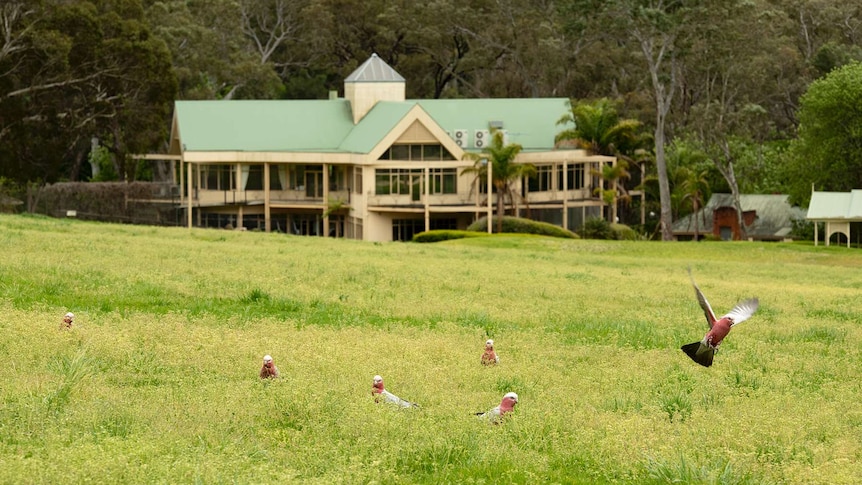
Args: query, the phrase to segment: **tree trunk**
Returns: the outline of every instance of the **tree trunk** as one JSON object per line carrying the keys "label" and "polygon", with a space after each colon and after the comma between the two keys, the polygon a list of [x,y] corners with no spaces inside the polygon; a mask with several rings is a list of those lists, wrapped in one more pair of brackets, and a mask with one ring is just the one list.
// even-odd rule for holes
{"label": "tree trunk", "polygon": [[715,159],[715,164],[727,182],[730,188],[735,210],[737,214],[737,220],[740,233],[740,240],[747,240],[747,231],[744,219],[743,211],[741,207],[740,194],[738,183],[735,177],[733,166],[733,161],[728,142],[724,140],[722,147],[726,161],[725,163]]}

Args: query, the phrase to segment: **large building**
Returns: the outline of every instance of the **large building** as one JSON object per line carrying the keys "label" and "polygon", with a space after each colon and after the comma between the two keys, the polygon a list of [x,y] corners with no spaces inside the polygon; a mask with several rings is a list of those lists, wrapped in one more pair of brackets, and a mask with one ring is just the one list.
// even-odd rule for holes
{"label": "large building", "polygon": [[344,98],[333,93],[328,100],[176,101],[170,144],[170,157],[179,162],[178,181],[188,226],[240,228],[375,241],[409,240],[415,233],[433,229],[462,229],[495,209],[496,200],[488,200],[485,180],[469,170],[477,162],[463,158],[466,152],[482,153],[495,129],[502,131],[506,143],[516,143],[524,147],[515,162],[534,164],[537,176],[515,182],[516,200],[506,208],[512,213],[578,230],[588,217],[604,217],[605,205],[597,188],[608,188],[600,176],[602,164],[616,164],[614,157],[592,156],[581,150],[556,148],[554,135],[569,127],[556,124],[570,109],[566,98],[405,100],[405,79],[375,54],[344,80]]}

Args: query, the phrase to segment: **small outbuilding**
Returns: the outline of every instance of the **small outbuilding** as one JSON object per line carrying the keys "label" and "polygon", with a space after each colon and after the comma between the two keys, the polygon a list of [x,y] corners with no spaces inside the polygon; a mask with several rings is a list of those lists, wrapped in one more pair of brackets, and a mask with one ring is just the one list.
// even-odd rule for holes
{"label": "small outbuilding", "polygon": [[825,223],[825,245],[829,246],[831,237],[835,234],[844,234],[848,249],[850,245],[850,224],[854,222],[862,222],[862,189],[855,189],[848,192],[822,192],[814,191],[811,198],[806,219],[813,222],[815,230],[814,240],[816,246],[819,238],[818,223]]}
{"label": "small outbuilding", "polygon": [[[787,194],[744,194],[739,196],[743,215],[746,238],[753,241],[787,241],[792,240],[793,221],[805,219],[805,211],[789,203]],[[742,240],[742,234],[731,194],[717,193],[712,195],[704,208],[673,223],[673,235],[676,240],[685,240],[700,239],[708,235],[725,240]]]}

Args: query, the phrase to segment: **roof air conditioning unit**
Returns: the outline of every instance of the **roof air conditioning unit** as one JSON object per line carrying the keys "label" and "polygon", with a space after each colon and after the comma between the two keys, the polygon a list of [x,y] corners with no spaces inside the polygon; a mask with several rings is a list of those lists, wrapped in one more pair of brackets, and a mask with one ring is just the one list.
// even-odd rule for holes
{"label": "roof air conditioning unit", "polygon": [[475,148],[483,148],[487,146],[491,143],[491,138],[489,130],[475,130]]}
{"label": "roof air conditioning unit", "polygon": [[458,146],[462,148],[467,148],[469,141],[469,130],[465,129],[455,129],[453,138]]}

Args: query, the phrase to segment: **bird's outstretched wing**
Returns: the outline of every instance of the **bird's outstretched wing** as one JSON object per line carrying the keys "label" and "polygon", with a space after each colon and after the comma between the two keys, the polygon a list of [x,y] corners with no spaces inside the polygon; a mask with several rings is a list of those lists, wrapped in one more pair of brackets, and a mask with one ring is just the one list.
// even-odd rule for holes
{"label": "bird's outstretched wing", "polygon": [[738,303],[732,310],[721,318],[727,317],[731,319],[733,323],[730,326],[734,326],[750,318],[759,307],[759,300],[756,298],[752,298]]}
{"label": "bird's outstretched wing", "polygon": [[700,305],[703,310],[708,324],[710,329],[711,329],[716,320],[715,315],[709,303],[699,288],[696,284],[693,278],[690,267],[688,267],[688,271],[692,284],[694,288],[697,299]]}

